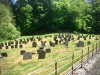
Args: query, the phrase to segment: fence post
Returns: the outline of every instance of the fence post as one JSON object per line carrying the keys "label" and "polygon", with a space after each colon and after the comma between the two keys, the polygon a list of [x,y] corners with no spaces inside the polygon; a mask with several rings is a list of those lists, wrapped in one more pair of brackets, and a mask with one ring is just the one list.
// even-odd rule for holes
{"label": "fence post", "polygon": [[73,75],[74,65],[74,54],[73,52],[72,59],[72,75]]}
{"label": "fence post", "polygon": [[92,53],[92,57],[93,59],[93,55],[94,47],[94,43],[93,46]]}
{"label": "fence post", "polygon": [[89,45],[88,48],[88,54],[87,63],[89,60]]}
{"label": "fence post", "polygon": [[98,43],[96,43],[96,55],[97,53],[97,47]]}
{"label": "fence post", "polygon": [[100,50],[100,40],[99,43],[99,48],[98,53]]}
{"label": "fence post", "polygon": [[83,50],[82,48],[81,60],[81,68],[83,68],[83,63],[82,65],[83,59]]}
{"label": "fence post", "polygon": [[57,75],[57,61],[55,61],[55,75]]}

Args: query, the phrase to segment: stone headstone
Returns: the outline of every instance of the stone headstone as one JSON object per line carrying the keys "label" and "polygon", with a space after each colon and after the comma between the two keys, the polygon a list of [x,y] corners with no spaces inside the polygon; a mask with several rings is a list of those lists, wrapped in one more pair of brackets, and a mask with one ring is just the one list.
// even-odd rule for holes
{"label": "stone headstone", "polygon": [[49,42],[50,46],[52,46],[52,42],[50,40]]}
{"label": "stone headstone", "polygon": [[32,59],[32,52],[24,52],[23,55],[23,60],[30,59]]}
{"label": "stone headstone", "polygon": [[9,49],[8,45],[7,47],[6,45],[6,49]]}
{"label": "stone headstone", "polygon": [[89,39],[91,39],[91,35],[89,35]]}
{"label": "stone headstone", "polygon": [[25,50],[21,50],[20,53],[20,55],[23,55],[26,51]]}
{"label": "stone headstone", "polygon": [[2,49],[2,45],[0,43],[0,49]]}
{"label": "stone headstone", "polygon": [[7,45],[7,42],[5,42],[5,45]]}
{"label": "stone headstone", "polygon": [[51,49],[50,48],[46,48],[48,49],[45,49],[46,53],[51,53]]}
{"label": "stone headstone", "polygon": [[83,39],[86,40],[86,36],[83,36]]}
{"label": "stone headstone", "polygon": [[15,45],[15,48],[18,48],[18,45]]}
{"label": "stone headstone", "polygon": [[12,45],[11,48],[12,49],[15,47]]}
{"label": "stone headstone", "polygon": [[79,47],[79,43],[76,43],[76,47]]}
{"label": "stone headstone", "polygon": [[95,39],[95,40],[99,40],[97,36]]}
{"label": "stone headstone", "polygon": [[80,40],[80,36],[79,37],[78,35],[77,40]]}
{"label": "stone headstone", "polygon": [[32,45],[32,47],[37,47],[37,42],[33,42]]}
{"label": "stone headstone", "polygon": [[87,45],[90,45],[92,43],[89,41],[87,41]]}
{"label": "stone headstone", "polygon": [[83,41],[79,41],[79,47],[84,47],[84,42]]}
{"label": "stone headstone", "polygon": [[4,47],[4,45],[5,44],[1,43],[1,46]]}
{"label": "stone headstone", "polygon": [[55,40],[55,44],[58,44],[58,40]]}
{"label": "stone headstone", "polygon": [[55,43],[52,43],[52,47],[55,47]]}
{"label": "stone headstone", "polygon": [[23,45],[21,44],[20,43],[19,48],[23,48]]}
{"label": "stone headstone", "polygon": [[65,46],[68,46],[68,41],[65,41]]}
{"label": "stone headstone", "polygon": [[38,59],[44,59],[46,55],[46,52],[44,50],[40,50],[38,54]]}
{"label": "stone headstone", "polygon": [[16,45],[18,45],[18,41],[16,39],[15,44]]}
{"label": "stone headstone", "polygon": [[45,47],[45,42],[41,42],[41,46],[44,47]]}
{"label": "stone headstone", "polygon": [[57,40],[57,36],[54,36],[54,41]]}
{"label": "stone headstone", "polygon": [[7,53],[1,53],[1,56],[4,57],[8,57]]}
{"label": "stone headstone", "polygon": [[44,49],[44,47],[42,46],[40,47],[38,48],[40,49]]}

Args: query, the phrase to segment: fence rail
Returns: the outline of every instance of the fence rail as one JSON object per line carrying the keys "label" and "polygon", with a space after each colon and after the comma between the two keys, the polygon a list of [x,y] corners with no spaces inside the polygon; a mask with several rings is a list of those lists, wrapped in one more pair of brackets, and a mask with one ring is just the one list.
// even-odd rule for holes
{"label": "fence rail", "polygon": [[[44,73],[43,69],[49,68],[52,67],[53,69],[52,68],[52,72],[49,73],[48,71],[48,75],[59,75],[57,74],[61,75],[65,75],[65,74],[69,75],[73,75],[75,70],[84,67],[82,66],[90,60],[90,59],[94,57],[94,55],[95,55],[99,52],[100,48],[100,42],[97,43],[92,45],[90,45],[88,46],[79,51],[76,52],[71,55],[64,57],[63,58],[58,60],[54,62],[39,69],[28,74],[29,75],[40,75],[37,73],[40,73],[38,72],[42,70]],[[73,60],[68,60],[68,59],[72,59]],[[60,63],[61,66],[59,66]]]}

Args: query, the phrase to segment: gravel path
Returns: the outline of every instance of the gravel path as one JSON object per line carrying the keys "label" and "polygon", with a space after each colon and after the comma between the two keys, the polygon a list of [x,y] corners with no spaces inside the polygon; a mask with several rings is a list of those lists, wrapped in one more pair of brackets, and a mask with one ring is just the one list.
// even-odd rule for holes
{"label": "gravel path", "polygon": [[79,69],[75,72],[77,75],[100,75],[100,52],[94,56],[95,57],[90,60],[89,61],[89,62],[84,65],[83,68]]}

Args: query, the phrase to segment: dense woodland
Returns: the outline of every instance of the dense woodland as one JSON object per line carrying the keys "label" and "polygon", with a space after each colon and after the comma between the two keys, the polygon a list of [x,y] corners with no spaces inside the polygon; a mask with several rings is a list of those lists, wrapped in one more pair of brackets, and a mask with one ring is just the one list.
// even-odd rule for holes
{"label": "dense woodland", "polygon": [[31,35],[42,32],[57,32],[59,30],[67,30],[75,32],[93,33],[100,33],[100,0],[92,0],[89,2],[88,2],[85,0],[16,0],[18,1],[14,3],[12,0],[0,0],[0,40],[5,39],[12,39],[16,38],[21,35]]}

